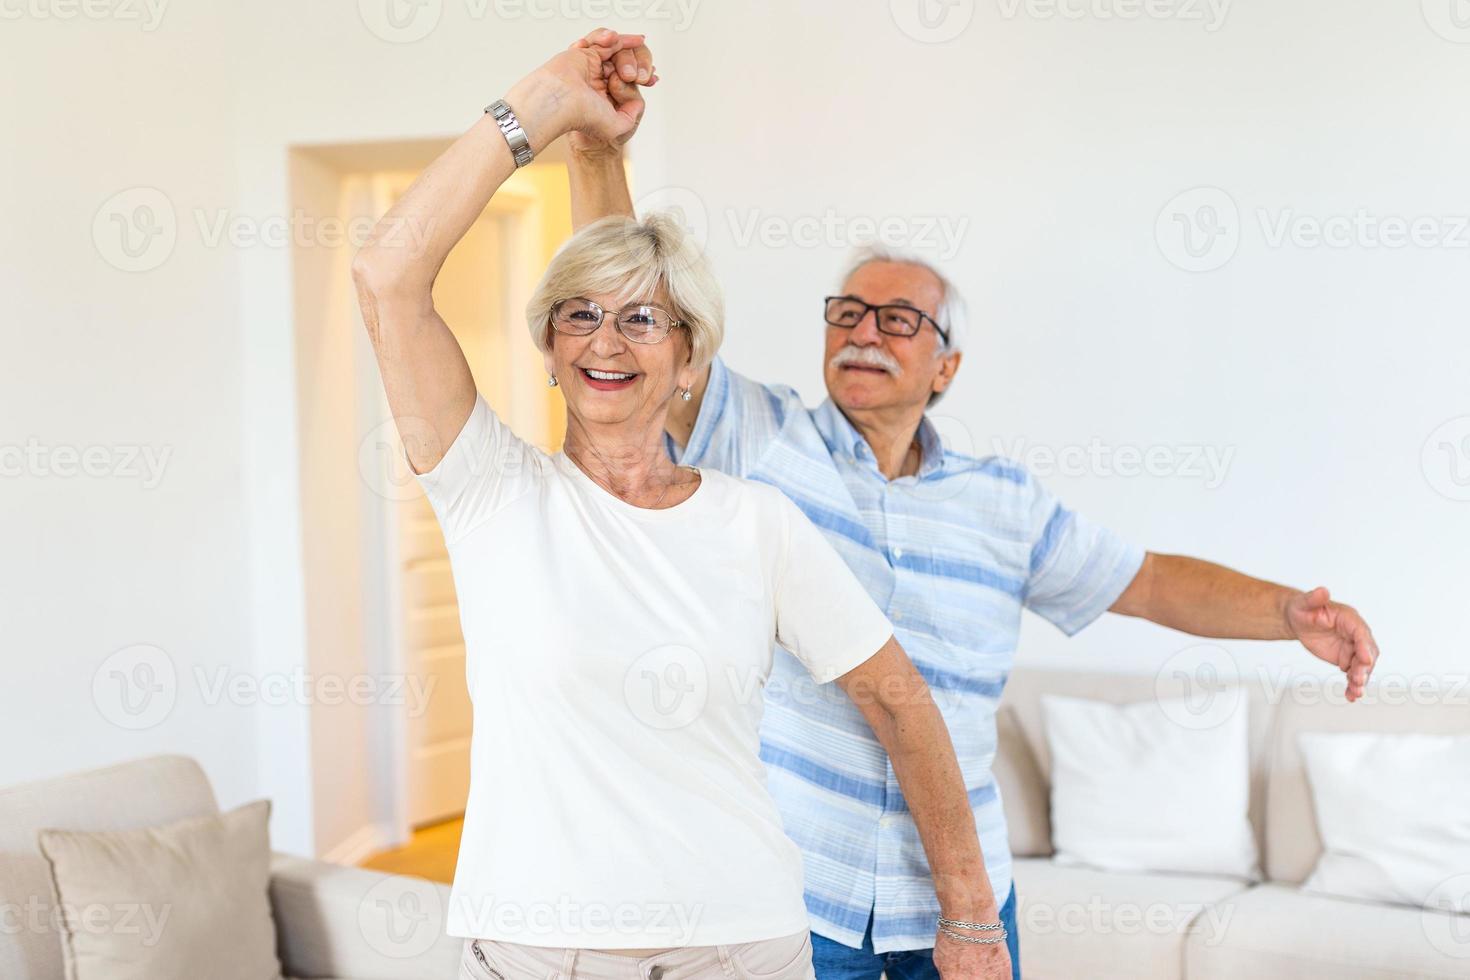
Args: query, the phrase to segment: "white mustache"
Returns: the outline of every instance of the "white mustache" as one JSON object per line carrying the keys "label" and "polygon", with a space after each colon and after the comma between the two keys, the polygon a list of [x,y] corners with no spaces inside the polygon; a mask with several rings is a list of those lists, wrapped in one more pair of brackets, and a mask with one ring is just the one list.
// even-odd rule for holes
{"label": "white mustache", "polygon": [[878,347],[860,347],[848,345],[843,347],[831,358],[829,365],[834,368],[838,368],[849,365],[878,368],[896,376],[901,370],[897,361]]}

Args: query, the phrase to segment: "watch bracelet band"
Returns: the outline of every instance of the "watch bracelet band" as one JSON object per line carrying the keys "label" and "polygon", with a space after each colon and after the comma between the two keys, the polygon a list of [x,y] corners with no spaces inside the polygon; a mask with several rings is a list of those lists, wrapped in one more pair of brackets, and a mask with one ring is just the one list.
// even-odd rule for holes
{"label": "watch bracelet band", "polygon": [[528,138],[511,108],[504,100],[497,100],[486,107],[485,112],[494,116],[497,124],[512,152],[516,167],[520,168],[530,163],[533,157]]}

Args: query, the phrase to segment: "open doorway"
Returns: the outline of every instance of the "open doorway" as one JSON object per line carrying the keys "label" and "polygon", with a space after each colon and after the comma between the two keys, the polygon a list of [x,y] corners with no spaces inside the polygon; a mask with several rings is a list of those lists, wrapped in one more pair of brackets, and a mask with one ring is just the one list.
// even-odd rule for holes
{"label": "open doorway", "polygon": [[[315,698],[309,703],[314,830],[317,853],[328,860],[353,864],[409,843],[414,833],[461,817],[468,789],[470,712],[458,608],[445,546],[436,520],[405,461],[349,280],[352,255],[373,224],[448,141],[298,147],[290,153],[291,193],[296,227],[318,229],[293,241],[292,268],[295,318],[308,663],[315,690],[344,690],[343,698]],[[552,152],[514,174],[449,257],[435,285],[435,302],[463,347],[478,387],[491,406],[521,437],[551,452],[559,448],[565,430],[560,392],[546,385],[542,360],[526,329],[523,306],[554,251],[571,233],[566,161]],[[458,833],[439,828],[429,838],[457,848]]]}

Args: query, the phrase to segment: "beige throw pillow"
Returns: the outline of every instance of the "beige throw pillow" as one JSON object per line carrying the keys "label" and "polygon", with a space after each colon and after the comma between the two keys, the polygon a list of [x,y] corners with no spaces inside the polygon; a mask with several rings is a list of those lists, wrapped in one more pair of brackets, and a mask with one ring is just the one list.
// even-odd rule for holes
{"label": "beige throw pillow", "polygon": [[63,942],[68,980],[277,980],[281,975],[268,891],[270,860],[268,829],[270,803],[264,799],[223,814],[184,820],[158,827],[117,832],[39,831],[39,846],[50,865],[62,918]]}

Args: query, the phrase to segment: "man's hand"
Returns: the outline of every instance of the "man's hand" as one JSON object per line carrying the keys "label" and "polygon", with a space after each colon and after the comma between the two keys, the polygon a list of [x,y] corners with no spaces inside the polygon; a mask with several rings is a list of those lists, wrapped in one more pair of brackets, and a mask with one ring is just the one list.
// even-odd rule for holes
{"label": "man's hand", "polygon": [[1368,624],[1353,607],[1332,600],[1326,587],[1319,587],[1309,592],[1295,594],[1286,602],[1285,617],[1290,631],[1314,656],[1339,668],[1347,677],[1346,698],[1351,702],[1361,697],[1380,653]]}
{"label": "man's hand", "polygon": [[[942,980],[1011,980],[1013,973],[1006,943],[982,944],[967,943],[951,938],[941,931],[936,933],[933,960]],[[989,938],[989,934],[975,933],[978,937]]]}
{"label": "man's hand", "polygon": [[620,114],[631,120],[632,126],[610,138],[598,131],[577,129],[571,132],[569,138],[572,151],[579,154],[593,154],[619,150],[634,134],[646,108],[640,89],[657,84],[658,78],[652,62],[652,55],[642,35],[620,34],[607,28],[601,28],[574,42],[570,50],[593,52],[600,60],[601,82],[599,87],[606,101]]}

